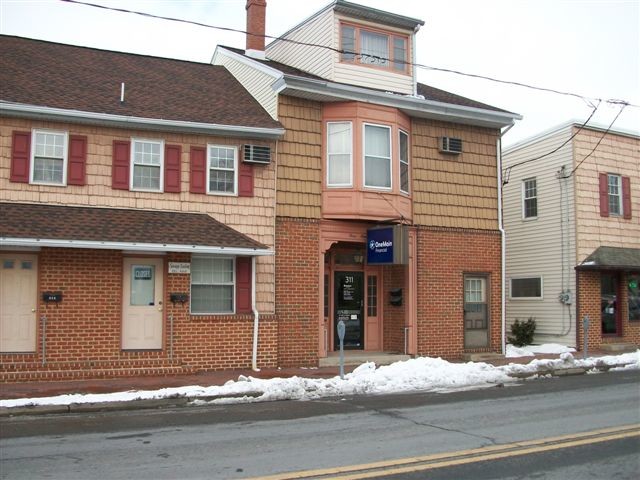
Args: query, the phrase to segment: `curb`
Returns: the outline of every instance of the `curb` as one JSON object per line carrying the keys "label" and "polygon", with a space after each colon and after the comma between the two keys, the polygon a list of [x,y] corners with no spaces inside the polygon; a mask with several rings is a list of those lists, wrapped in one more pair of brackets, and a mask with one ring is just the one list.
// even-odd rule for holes
{"label": "curb", "polygon": [[[238,394],[227,394],[208,396],[199,396],[171,397],[159,399],[88,403],[74,403],[67,405],[34,405],[19,407],[0,407],[0,418],[19,416],[78,413],[96,413],[100,412],[171,408],[191,406],[194,402],[205,403],[220,399],[239,399],[247,397],[257,398],[264,394],[260,391],[249,391]],[[583,375],[590,371],[597,370],[601,372],[606,372],[614,368],[624,367],[630,363],[608,365],[603,363],[588,367],[578,367],[556,368],[542,366],[534,372],[517,372],[508,374],[511,378],[524,379],[541,375],[550,375],[556,377]]]}

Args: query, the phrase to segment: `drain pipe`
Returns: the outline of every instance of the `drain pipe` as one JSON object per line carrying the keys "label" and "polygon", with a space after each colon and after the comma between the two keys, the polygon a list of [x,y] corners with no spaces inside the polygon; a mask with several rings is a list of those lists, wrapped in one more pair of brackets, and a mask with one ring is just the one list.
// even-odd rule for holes
{"label": "drain pipe", "polygon": [[506,128],[506,130],[500,132],[496,142],[497,150],[497,174],[498,196],[498,226],[501,236],[501,346],[502,354],[506,355],[506,294],[505,290],[506,280],[506,234],[503,223],[503,210],[502,199],[503,195],[502,170],[502,156],[501,152],[502,144],[502,137],[515,125],[513,124]]}
{"label": "drain pipe", "polygon": [[47,319],[46,315],[41,315],[42,335],[41,333],[42,340],[41,338],[42,346],[42,365],[44,366],[46,363],[46,327]]}
{"label": "drain pipe", "polygon": [[259,371],[257,364],[258,333],[259,329],[259,315],[258,311],[256,307],[256,258],[257,257],[253,256],[251,266],[252,264],[252,284],[251,299],[252,309],[254,317],[253,334],[252,362],[252,371]]}

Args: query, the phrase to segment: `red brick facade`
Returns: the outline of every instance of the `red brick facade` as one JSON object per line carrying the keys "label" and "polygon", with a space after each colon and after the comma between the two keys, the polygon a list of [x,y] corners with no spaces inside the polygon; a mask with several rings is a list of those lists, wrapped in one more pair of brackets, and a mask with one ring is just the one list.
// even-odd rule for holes
{"label": "red brick facade", "polygon": [[[405,332],[404,332],[406,304],[405,267],[397,265],[385,266],[383,270],[383,289],[378,294],[382,296],[383,334],[383,349],[386,351],[404,353]],[[403,288],[403,303],[399,306],[392,306],[389,301],[390,289]]]}

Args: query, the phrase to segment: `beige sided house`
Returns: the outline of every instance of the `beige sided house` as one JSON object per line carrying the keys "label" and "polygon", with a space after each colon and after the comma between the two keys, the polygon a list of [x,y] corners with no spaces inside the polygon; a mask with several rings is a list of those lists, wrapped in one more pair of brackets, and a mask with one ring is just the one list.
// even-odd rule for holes
{"label": "beige sided house", "polygon": [[583,320],[589,318],[588,348],[599,348],[606,344],[638,344],[640,340],[640,236],[640,134],[595,126],[581,127],[580,123],[570,122],[512,146],[504,151],[504,222],[507,235],[506,267],[507,287],[507,325],[518,319],[535,318],[537,323],[535,343],[557,343],[582,348]]}

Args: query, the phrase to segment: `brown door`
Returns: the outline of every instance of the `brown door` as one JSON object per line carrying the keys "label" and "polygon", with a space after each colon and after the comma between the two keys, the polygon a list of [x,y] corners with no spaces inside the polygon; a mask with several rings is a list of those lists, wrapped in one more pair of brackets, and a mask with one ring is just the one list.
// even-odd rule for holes
{"label": "brown door", "polygon": [[163,315],[163,259],[135,258],[125,258],[123,272],[123,306],[122,349],[162,349]]}
{"label": "brown door", "polygon": [[37,256],[26,254],[0,254],[0,352],[34,352],[36,347],[36,318],[37,296]]}
{"label": "brown door", "polygon": [[465,348],[485,348],[489,346],[488,323],[487,294],[487,281],[486,277],[478,276],[465,276],[464,281],[464,336]]}

